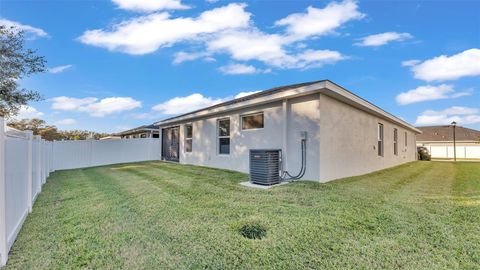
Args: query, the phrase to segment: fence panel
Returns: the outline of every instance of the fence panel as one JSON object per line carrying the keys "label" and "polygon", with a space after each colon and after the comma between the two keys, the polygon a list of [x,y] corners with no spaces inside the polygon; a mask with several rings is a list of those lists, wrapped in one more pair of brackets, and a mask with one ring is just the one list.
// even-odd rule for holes
{"label": "fence panel", "polygon": [[[456,157],[460,159],[480,159],[480,146],[472,145],[468,145],[466,146],[456,146]],[[453,159],[455,154],[453,146],[441,146],[435,145],[437,146],[430,146],[428,147],[431,154],[432,158],[446,158]]]}
{"label": "fence panel", "polygon": [[478,146],[470,146],[466,148],[465,153],[466,151],[465,155],[469,158],[476,159],[480,159],[480,145]]}
{"label": "fence panel", "polygon": [[160,140],[152,138],[144,138],[140,139],[116,140],[103,140],[67,141],[57,141],[53,142],[53,169],[56,170],[80,168],[113,164],[143,161],[150,160],[158,160],[160,157]]}
{"label": "fence panel", "polygon": [[5,126],[5,121],[0,116],[0,266],[6,265],[8,253],[36,199],[52,170],[80,168],[103,165],[151,160],[158,160],[160,156],[160,140],[155,138],[105,141],[88,140],[84,141],[69,141],[47,142],[39,136],[33,136],[31,131],[22,132]]}
{"label": "fence panel", "polygon": [[28,197],[29,174],[28,165],[28,139],[24,135],[20,137],[20,133],[12,132],[7,131],[5,143],[5,169],[6,191],[6,220],[7,248],[9,249],[13,243],[20,229],[22,224],[28,213],[29,208]]}
{"label": "fence panel", "polygon": [[42,184],[40,174],[40,162],[41,158],[40,153],[40,145],[39,141],[35,135],[35,137],[32,142],[32,198],[33,196],[32,201],[35,201],[37,195],[40,193]]}

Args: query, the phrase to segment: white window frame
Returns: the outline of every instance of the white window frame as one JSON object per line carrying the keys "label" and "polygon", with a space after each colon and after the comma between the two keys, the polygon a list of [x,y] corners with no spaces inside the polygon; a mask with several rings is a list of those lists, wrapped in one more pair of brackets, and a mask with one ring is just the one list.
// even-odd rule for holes
{"label": "white window frame", "polygon": [[394,128],[393,133],[393,141],[394,155],[398,156],[398,129],[396,128]]}
{"label": "white window frame", "polygon": [[[229,156],[231,151],[231,121],[230,117],[223,117],[225,118],[221,118],[217,119],[216,131],[217,139],[217,154],[220,156]],[[220,139],[222,139],[223,138],[228,138],[229,140],[229,149],[228,154],[224,153],[220,153]],[[228,136],[220,136],[220,122],[227,120],[229,121],[229,125]]]}
{"label": "white window frame", "polygon": [[[258,112],[250,113],[240,115],[240,130],[243,131],[252,131],[264,129],[265,125],[265,115],[263,111]],[[259,128],[244,129],[243,126],[243,118],[245,117],[257,115],[260,115],[260,113],[263,117],[263,127]]]}
{"label": "white window frame", "polygon": [[382,123],[378,123],[377,126],[377,148],[378,146],[377,152],[378,156],[384,157],[384,126]]}
{"label": "white window frame", "polygon": [[[192,123],[189,123],[184,125],[184,152],[187,153],[192,153],[193,151],[193,127]],[[192,132],[191,137],[187,137],[187,126],[190,126]],[[191,147],[190,151],[187,151],[186,145],[188,140],[189,141],[191,142]]]}

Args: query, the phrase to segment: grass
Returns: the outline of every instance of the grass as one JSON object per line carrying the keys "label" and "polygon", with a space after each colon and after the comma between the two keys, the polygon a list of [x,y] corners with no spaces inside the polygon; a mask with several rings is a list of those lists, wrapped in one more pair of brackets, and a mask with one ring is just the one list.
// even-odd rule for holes
{"label": "grass", "polygon": [[[144,162],[56,172],[51,175],[12,249],[7,269],[133,268],[138,269],[253,269],[257,268],[296,269],[301,268],[426,269],[478,269],[480,262],[480,163],[416,162],[363,176],[350,178],[325,184],[310,182],[298,182],[266,191],[251,189],[238,185],[248,177],[237,172],[156,162]],[[259,224],[267,231],[262,239],[246,239],[238,230],[239,225],[252,223]]]}

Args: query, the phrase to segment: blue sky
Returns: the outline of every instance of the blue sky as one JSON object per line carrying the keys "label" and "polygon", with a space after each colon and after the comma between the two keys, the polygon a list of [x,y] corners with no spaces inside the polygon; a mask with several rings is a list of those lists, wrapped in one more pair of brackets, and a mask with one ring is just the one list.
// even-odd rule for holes
{"label": "blue sky", "polygon": [[1,0],[0,5],[0,23],[17,26],[25,30],[28,38],[27,47],[38,49],[38,53],[46,57],[50,71],[21,80],[21,85],[41,92],[46,99],[23,108],[20,117],[37,116],[63,129],[88,129],[107,132],[120,131],[235,97],[240,94],[288,84],[325,79],[329,79],[413,124],[424,125],[449,123],[454,120],[465,126],[480,130],[480,1],[256,1],[252,2],[165,0],[59,1],[23,1]]}

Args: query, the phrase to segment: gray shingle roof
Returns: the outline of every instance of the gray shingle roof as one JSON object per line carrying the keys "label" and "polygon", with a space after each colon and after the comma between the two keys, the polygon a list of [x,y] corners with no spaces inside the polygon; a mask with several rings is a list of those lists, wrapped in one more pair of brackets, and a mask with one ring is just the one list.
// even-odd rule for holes
{"label": "gray shingle roof", "polygon": [[145,125],[128,130],[116,133],[114,134],[117,135],[125,135],[142,131],[154,129],[159,129],[159,127],[153,124],[149,125]]}
{"label": "gray shingle roof", "polygon": [[[444,125],[442,126],[434,126],[416,127],[423,132],[417,135],[417,141],[453,141],[453,127],[449,125]],[[457,126],[455,131],[456,135],[456,141],[478,141],[480,138],[480,131],[459,126]]]}

